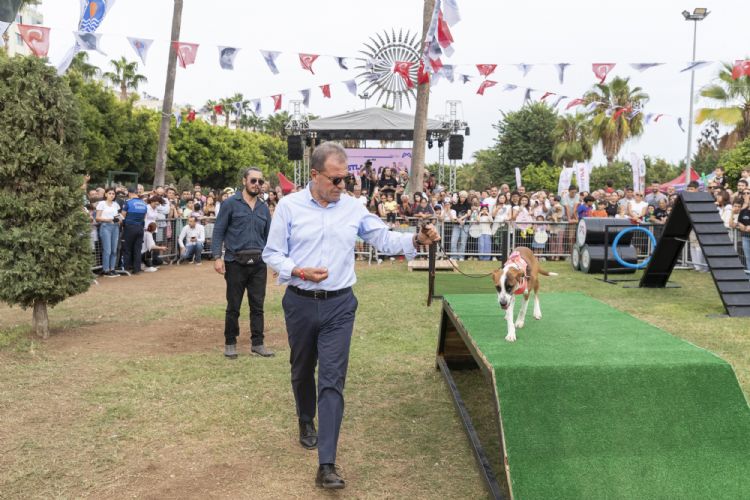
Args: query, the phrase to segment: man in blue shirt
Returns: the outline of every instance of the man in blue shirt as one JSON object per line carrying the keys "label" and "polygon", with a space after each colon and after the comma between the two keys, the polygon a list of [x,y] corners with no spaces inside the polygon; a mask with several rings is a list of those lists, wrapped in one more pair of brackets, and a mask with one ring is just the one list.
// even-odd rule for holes
{"label": "man in blue shirt", "polygon": [[144,236],[144,222],[148,207],[145,202],[138,197],[137,191],[136,187],[128,187],[128,200],[124,205],[121,212],[124,218],[123,223],[123,261],[126,269],[132,268],[132,274],[137,275],[141,270],[141,254]]}
{"label": "man in blue shirt", "polygon": [[[343,392],[348,362],[350,342],[358,302],[351,289],[356,281],[354,269],[354,249],[357,236],[387,255],[404,254],[410,259],[414,258],[418,245],[429,245],[441,238],[430,224],[417,234],[391,232],[381,219],[371,213],[356,199],[344,194],[349,174],[346,152],[338,143],[326,142],[317,147],[311,155],[311,180],[306,189],[282,198],[275,211],[263,258],[279,274],[278,282],[288,285],[282,301],[291,353],[291,380],[299,420],[300,442],[307,449],[318,448],[319,465],[315,484],[330,489],[344,488],[345,482],[336,471],[335,464],[337,443],[344,410]],[[319,436],[315,430],[316,401],[318,410]],[[318,387],[316,395],[315,374],[316,364],[318,368]]]}
{"label": "man in blue shirt", "polygon": [[236,341],[239,331],[239,317],[241,305],[246,289],[250,308],[251,352],[264,357],[270,357],[275,354],[264,346],[264,303],[268,269],[260,256],[267,240],[271,222],[271,216],[268,206],[260,199],[261,187],[264,183],[262,171],[253,167],[245,171],[243,177],[244,188],[223,202],[213,229],[211,251],[215,260],[214,267],[217,272],[224,275],[227,286],[227,306],[225,318],[225,356],[230,359],[237,359]]}

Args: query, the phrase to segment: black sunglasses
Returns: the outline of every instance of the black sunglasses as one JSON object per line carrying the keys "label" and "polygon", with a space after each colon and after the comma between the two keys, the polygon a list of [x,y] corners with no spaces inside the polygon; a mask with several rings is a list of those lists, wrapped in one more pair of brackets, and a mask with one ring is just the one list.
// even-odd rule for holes
{"label": "black sunglasses", "polygon": [[353,177],[352,175],[348,175],[341,177],[331,177],[321,172],[317,172],[321,175],[325,177],[330,180],[333,184],[338,186],[342,181],[346,183],[348,183],[352,182]]}
{"label": "black sunglasses", "polygon": [[250,184],[256,184],[256,183],[262,186],[264,183],[265,182],[264,179],[252,178],[250,179],[249,180]]}

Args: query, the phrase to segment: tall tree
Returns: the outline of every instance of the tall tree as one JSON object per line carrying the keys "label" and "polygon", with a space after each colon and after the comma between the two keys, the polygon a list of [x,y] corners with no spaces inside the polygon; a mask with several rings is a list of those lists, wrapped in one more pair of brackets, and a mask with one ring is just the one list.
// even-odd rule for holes
{"label": "tall tree", "polygon": [[553,158],[556,164],[571,167],[573,162],[587,160],[591,158],[593,146],[591,123],[586,115],[577,113],[575,114],[562,115],[558,117],[556,126],[553,132],[553,137],[555,141],[555,145],[553,151]]}
{"label": "tall tree", "polygon": [[140,84],[147,82],[147,78],[138,73],[138,63],[134,61],[130,62],[124,56],[117,60],[111,60],[110,63],[114,70],[111,72],[106,72],[102,75],[115,86],[119,88],[121,101],[126,101],[128,98],[128,90],[136,91]]}
{"label": "tall tree", "polygon": [[[425,154],[427,123],[428,106],[429,100],[429,83],[425,83],[417,85],[417,93],[412,150],[412,160],[410,176],[410,180],[408,184],[408,189],[415,192],[422,190],[424,175]],[[425,46],[425,40],[435,6],[435,0],[424,0],[423,13],[423,27],[420,46],[420,58],[422,57]]]}
{"label": "tall tree", "polygon": [[33,57],[0,58],[0,142],[0,300],[26,308],[33,307],[33,326],[36,333],[45,338],[49,335],[47,306],[54,306],[68,297],[86,291],[91,283],[92,253],[88,236],[90,229],[89,217],[81,206],[83,174],[80,144],[81,125],[75,99],[64,81],[43,60]]}
{"label": "tall tree", "polygon": [[[557,123],[557,114],[550,106],[542,101],[524,105],[520,110],[502,114],[502,118],[495,127],[499,131],[494,148],[495,160],[488,163],[494,182],[514,182],[514,169],[543,163],[553,164],[552,155],[555,142],[553,136],[553,132]],[[485,162],[490,159],[485,154]]]}
{"label": "tall tree", "polygon": [[[172,118],[172,110],[174,95],[174,87],[176,76],[176,71],[177,53],[175,47],[170,44],[164,96],[163,100],[162,115],[159,133],[159,139],[155,165],[154,184],[163,186],[165,178],[167,157],[167,149]],[[174,0],[174,5],[170,39],[174,41],[180,40],[181,23],[183,4],[183,0]]]}
{"label": "tall tree", "polygon": [[630,87],[628,78],[615,77],[609,83],[596,85],[584,95],[585,104],[598,103],[592,114],[592,122],[594,138],[597,142],[601,142],[603,150],[609,164],[611,164],[623,145],[629,138],[640,136],[643,132],[643,113],[634,114],[635,111],[640,111],[645,103],[649,100],[649,96],[639,87]]}
{"label": "tall tree", "polygon": [[291,119],[290,113],[286,111],[282,111],[270,115],[266,120],[265,133],[278,138],[286,138],[286,127]]}
{"label": "tall tree", "polygon": [[[216,108],[219,104],[219,102],[210,98],[209,101],[208,99],[201,110],[205,113],[210,113],[211,117],[210,119],[212,124],[216,125],[218,121],[218,117]],[[222,110],[223,113],[223,107]]]}
{"label": "tall tree", "polygon": [[725,62],[717,77],[717,82],[702,89],[700,95],[713,101],[716,106],[698,109],[696,123],[702,123],[708,120],[713,120],[721,124],[734,127],[734,133],[738,142],[750,136],[750,76],[741,76],[736,79],[732,79],[732,65]]}

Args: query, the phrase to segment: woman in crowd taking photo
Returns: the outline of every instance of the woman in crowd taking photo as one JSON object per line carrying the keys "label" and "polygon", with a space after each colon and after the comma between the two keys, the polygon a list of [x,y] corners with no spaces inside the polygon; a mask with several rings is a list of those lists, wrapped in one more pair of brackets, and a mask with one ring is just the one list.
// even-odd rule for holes
{"label": "woman in crowd taking photo", "polygon": [[158,270],[157,266],[161,265],[162,261],[159,257],[159,252],[166,252],[168,247],[157,245],[155,241],[154,236],[157,230],[157,224],[154,222],[150,222],[146,228],[144,235],[142,253],[142,260],[146,266],[144,270],[146,272],[154,272]]}
{"label": "woman in crowd taking photo", "polygon": [[458,201],[453,207],[456,215],[453,225],[453,229],[451,239],[451,255],[458,260],[464,260],[468,235],[468,228],[465,223],[471,212],[471,208],[468,201],[468,192],[463,190],[459,192]]}
{"label": "woman in crowd taking photo", "polygon": [[213,193],[209,193],[206,197],[205,205],[203,211],[205,217],[216,217],[216,207],[215,198]]}
{"label": "woman in crowd taking photo", "polygon": [[119,240],[119,217],[120,205],[115,201],[115,189],[110,187],[105,190],[105,199],[97,203],[95,208],[96,212],[95,219],[99,224],[99,234],[102,252],[102,275],[109,277],[117,277],[118,275],[115,271],[116,265],[117,251]]}

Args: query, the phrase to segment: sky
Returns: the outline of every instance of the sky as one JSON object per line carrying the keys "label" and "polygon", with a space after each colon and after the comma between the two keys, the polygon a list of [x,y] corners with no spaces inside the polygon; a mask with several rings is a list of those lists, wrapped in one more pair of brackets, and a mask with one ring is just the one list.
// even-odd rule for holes
{"label": "sky", "polygon": [[[690,72],[680,72],[692,58],[693,22],[684,21],[681,11],[706,6],[711,14],[697,25],[697,60],[733,61],[750,55],[747,21],[750,17],[750,2],[737,0],[707,1],[694,5],[673,0],[613,2],[592,1],[540,2],[457,0],[462,20],[451,29],[456,53],[442,62],[460,66],[455,71],[473,76],[469,84],[451,83],[444,79],[431,89],[429,117],[447,114],[447,100],[460,100],[459,116],[470,125],[471,135],[465,139],[464,162],[468,162],[475,151],[491,146],[497,134],[493,126],[503,113],[521,108],[526,87],[535,88],[532,99],[539,100],[545,91],[578,98],[596,82],[591,63],[617,63],[610,75],[627,77],[651,96],[643,112],[666,115],[659,122],[648,125],[642,137],[627,142],[618,156],[627,159],[633,153],[677,161],[686,158],[687,134],[676,125],[676,117],[682,117],[687,131],[690,96]],[[347,0],[276,0],[271,2],[251,0],[184,0],[181,41],[199,43],[196,64],[176,71],[175,102],[200,107],[207,101],[241,93],[248,99],[261,97],[264,115],[272,111],[271,94],[285,93],[283,109],[290,110],[289,100],[300,99],[299,89],[312,88],[309,114],[328,116],[364,108],[366,102],[350,94],[341,82],[356,77],[357,70],[342,71],[331,56],[358,57],[369,37],[392,28],[419,32],[421,26],[423,2],[416,0],[381,0],[372,3]],[[169,0],[117,0],[101,27],[103,55],[90,52],[90,61],[108,71],[109,60],[124,56],[131,60],[138,59],[125,37],[131,36],[155,39],[146,64],[138,69],[149,81],[138,90],[160,98],[164,94],[173,2]],[[71,45],[79,17],[80,0],[44,0],[41,8],[45,25],[52,28],[49,58],[56,65]],[[493,63],[499,66],[491,78],[499,83],[481,96],[475,93],[481,81],[475,65]],[[217,46],[240,47],[233,72],[220,69]],[[715,80],[719,63],[695,71],[695,93]],[[282,51],[277,62],[280,74],[271,74],[258,49]],[[323,54],[313,65],[315,75],[301,68],[297,53]],[[628,66],[637,62],[663,62],[667,64],[640,73]],[[570,63],[561,86],[554,63]],[[317,86],[331,83],[332,99],[324,99]],[[517,67],[518,63],[535,64],[526,77]],[[437,161],[437,147],[427,153],[427,162]],[[505,83],[517,85],[520,90],[502,91]],[[695,142],[702,126],[694,125],[693,137]],[[604,161],[600,151],[595,152],[594,163]],[[695,101],[696,109],[706,104],[699,96]]]}

